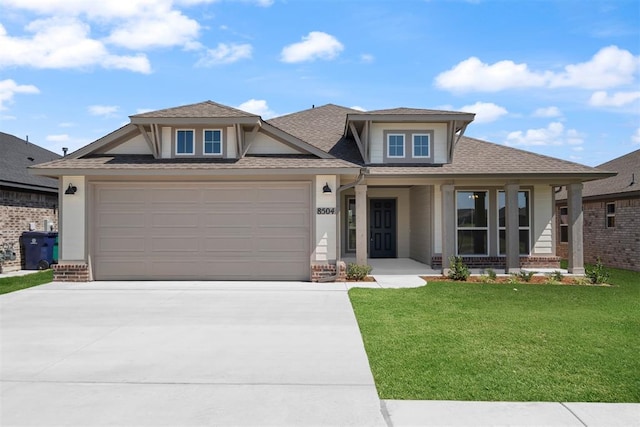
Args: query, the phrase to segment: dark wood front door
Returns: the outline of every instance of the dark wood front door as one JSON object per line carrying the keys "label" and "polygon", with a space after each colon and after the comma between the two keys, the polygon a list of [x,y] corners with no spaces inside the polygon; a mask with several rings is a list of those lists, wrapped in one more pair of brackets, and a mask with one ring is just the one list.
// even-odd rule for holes
{"label": "dark wood front door", "polygon": [[369,234],[370,240],[369,257],[374,258],[393,258],[397,256],[396,249],[396,199],[372,199],[370,202],[370,211]]}

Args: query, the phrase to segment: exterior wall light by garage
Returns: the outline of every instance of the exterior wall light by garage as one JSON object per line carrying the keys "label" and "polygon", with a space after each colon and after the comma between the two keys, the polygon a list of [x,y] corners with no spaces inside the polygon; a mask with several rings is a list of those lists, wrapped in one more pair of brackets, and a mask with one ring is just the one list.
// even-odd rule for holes
{"label": "exterior wall light by garage", "polygon": [[325,183],[324,187],[323,188],[323,193],[332,193],[332,190],[328,183]]}
{"label": "exterior wall light by garage", "polygon": [[76,193],[77,191],[77,187],[70,183],[68,187],[65,191],[65,195],[72,195]]}

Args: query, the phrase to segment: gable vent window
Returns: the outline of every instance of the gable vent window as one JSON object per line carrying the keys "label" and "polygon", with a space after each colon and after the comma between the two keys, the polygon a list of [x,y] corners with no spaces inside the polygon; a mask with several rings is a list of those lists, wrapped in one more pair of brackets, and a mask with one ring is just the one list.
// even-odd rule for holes
{"label": "gable vent window", "polygon": [[194,130],[176,130],[176,155],[192,155],[195,153],[194,148]]}
{"label": "gable vent window", "polygon": [[204,130],[203,140],[204,144],[203,153],[209,155],[222,155],[222,130]]}
{"label": "gable vent window", "polygon": [[609,228],[615,228],[615,203],[607,203],[606,206],[606,227]]}

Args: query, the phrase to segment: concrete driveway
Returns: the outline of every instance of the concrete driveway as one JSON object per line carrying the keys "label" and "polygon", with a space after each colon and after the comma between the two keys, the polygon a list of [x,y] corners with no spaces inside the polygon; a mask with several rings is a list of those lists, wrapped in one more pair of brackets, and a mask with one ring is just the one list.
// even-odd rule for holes
{"label": "concrete driveway", "polygon": [[385,425],[360,334],[343,284],[182,282],[96,282],[88,284],[51,284],[0,296],[0,333],[1,425],[173,425]]}

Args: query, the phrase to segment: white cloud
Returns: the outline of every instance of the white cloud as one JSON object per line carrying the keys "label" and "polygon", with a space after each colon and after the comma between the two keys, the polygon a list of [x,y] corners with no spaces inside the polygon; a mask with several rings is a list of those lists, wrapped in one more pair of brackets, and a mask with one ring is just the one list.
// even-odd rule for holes
{"label": "white cloud", "polygon": [[373,63],[375,59],[375,57],[371,54],[361,54],[360,57],[360,61],[363,63]]}
{"label": "white cloud", "polygon": [[568,87],[587,89],[599,89],[610,88],[633,83],[640,66],[640,57],[635,56],[628,51],[614,46],[609,46],[600,50],[587,62],[566,65],[561,73],[549,70],[535,71],[530,69],[526,63],[516,63],[510,60],[499,61],[493,64],[484,63],[478,57],[471,57],[459,63],[447,71],[440,73],[435,80],[436,86],[442,89],[458,92],[478,91],[483,92],[495,92],[509,89],[543,87],[547,88]]}
{"label": "white cloud", "polygon": [[5,105],[12,102],[15,94],[36,94],[40,93],[39,89],[33,85],[23,85],[17,84],[14,80],[10,79],[0,80],[0,110],[6,110],[8,107]]}
{"label": "white cloud", "polygon": [[509,60],[501,61],[491,65],[484,63],[475,56],[461,62],[449,70],[440,74],[436,78],[436,85],[440,88],[460,92],[472,91],[495,92],[508,89],[528,87],[540,87],[544,85],[548,78],[544,73],[531,72],[526,64],[517,64]]}
{"label": "white cloud", "polygon": [[239,109],[251,113],[259,115],[264,119],[267,119],[275,116],[277,114],[272,110],[270,109],[268,105],[266,100],[261,100],[251,99],[244,102],[237,107]]}
{"label": "white cloud", "polygon": [[344,50],[344,46],[338,39],[331,35],[323,32],[314,31],[302,38],[303,41],[286,46],[282,49],[281,56],[282,61],[288,63],[293,63],[309,61],[313,61],[317,59],[328,60],[334,59]]}
{"label": "white cloud", "polygon": [[534,111],[533,116],[536,117],[551,118],[559,117],[563,116],[559,108],[555,106],[551,106],[549,107],[539,108]]}
{"label": "white cloud", "polygon": [[215,49],[208,49],[203,57],[198,61],[196,65],[206,67],[223,64],[228,64],[236,62],[242,59],[251,59],[253,47],[249,44],[231,44],[219,43]]}
{"label": "white cloud", "polygon": [[614,93],[610,96],[606,91],[598,91],[593,93],[589,101],[589,105],[599,107],[621,107],[632,103],[640,99],[640,91],[626,92],[618,92]]}
{"label": "white cloud", "polygon": [[352,106],[349,108],[356,110],[364,112],[367,111],[367,110],[360,106],[355,105],[357,106]]}
{"label": "white cloud", "polygon": [[564,73],[554,74],[550,82],[550,87],[573,87],[589,89],[600,89],[616,87],[627,84],[633,83],[635,75],[640,68],[640,57],[636,57],[628,51],[620,49],[616,46],[610,46],[602,49],[598,52],[587,62],[567,65],[564,69]]}
{"label": "white cloud", "polygon": [[34,35],[30,38],[24,37],[12,37],[8,35],[4,27],[0,24],[0,68],[12,66],[23,66],[46,69],[60,69],[88,67],[97,65],[109,69],[123,69],[148,74],[151,70],[150,64],[145,55],[123,56],[110,54],[102,42],[89,38],[90,26],[73,18],[51,18],[32,21],[24,29]]}
{"label": "white cloud", "polygon": [[497,120],[501,117],[509,113],[505,108],[500,106],[493,103],[476,102],[475,104],[471,105],[466,105],[461,107],[461,111],[475,113],[474,123],[487,123],[492,122]]}
{"label": "white cloud", "polygon": [[559,122],[552,122],[546,128],[532,129],[525,131],[518,131],[510,132],[505,140],[505,144],[511,146],[554,146],[569,145],[575,147],[580,146],[584,141],[583,136],[574,129],[565,130],[564,125]]}
{"label": "white cloud", "polygon": [[201,27],[198,22],[185,16],[179,11],[166,8],[158,8],[154,13],[134,17],[117,27],[105,41],[134,50],[141,50],[159,47],[184,46],[188,48],[194,48],[194,41],[198,36]]}
{"label": "white cloud", "polygon": [[88,111],[91,115],[107,117],[112,117],[118,112],[119,108],[118,106],[97,105],[93,105],[88,107]]}
{"label": "white cloud", "polygon": [[70,140],[68,139],[70,139],[68,134],[59,134],[55,135],[47,135],[45,139],[46,141],[55,142],[65,142]]}
{"label": "white cloud", "polygon": [[640,144],[640,127],[638,128],[637,128],[631,137],[632,143],[635,144]]}

